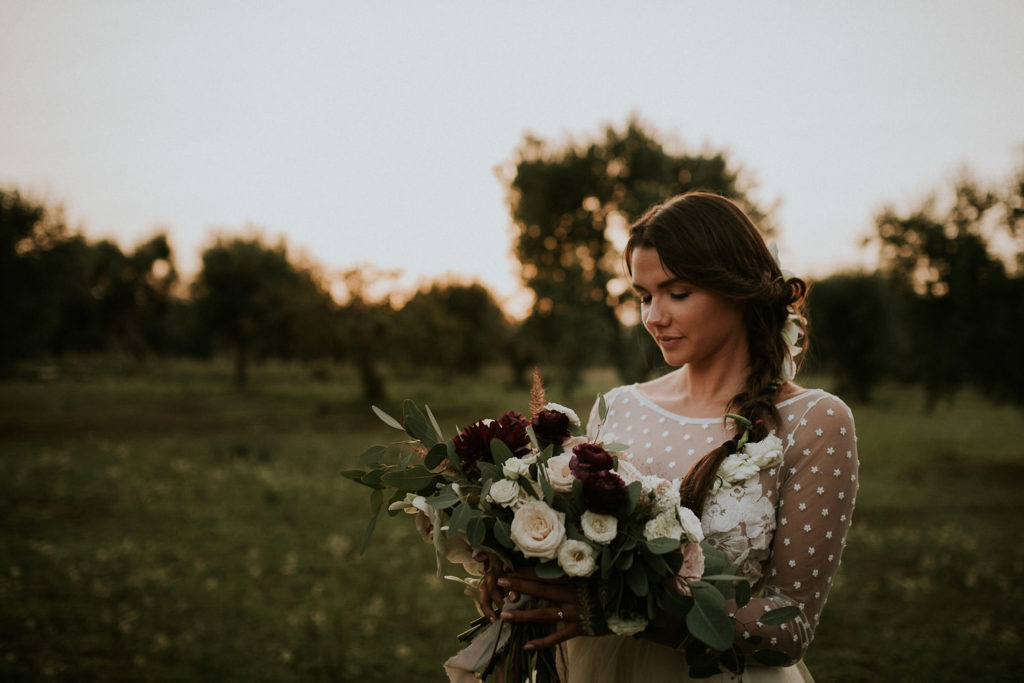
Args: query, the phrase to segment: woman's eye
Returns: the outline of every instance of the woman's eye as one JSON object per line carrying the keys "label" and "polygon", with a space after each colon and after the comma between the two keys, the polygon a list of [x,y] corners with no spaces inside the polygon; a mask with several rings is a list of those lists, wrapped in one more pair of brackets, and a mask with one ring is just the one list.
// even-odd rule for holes
{"label": "woman's eye", "polygon": [[648,305],[651,301],[651,295],[638,295],[637,298],[641,305]]}
{"label": "woman's eye", "polygon": [[670,294],[670,295],[673,300],[682,300],[686,298],[690,295],[690,292],[674,292]]}

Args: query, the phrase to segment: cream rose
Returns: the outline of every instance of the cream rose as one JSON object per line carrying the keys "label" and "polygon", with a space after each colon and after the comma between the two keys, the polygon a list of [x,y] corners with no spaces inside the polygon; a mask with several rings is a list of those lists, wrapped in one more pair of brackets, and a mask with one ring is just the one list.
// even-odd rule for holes
{"label": "cream rose", "polygon": [[735,483],[744,481],[759,472],[760,468],[741,455],[737,454],[731,454],[724,459],[718,471],[717,475],[728,483]]}
{"label": "cream rose", "polygon": [[520,487],[518,483],[510,479],[502,479],[492,483],[487,496],[490,501],[496,504],[505,507],[511,507],[520,495]]}
{"label": "cream rose", "polygon": [[505,461],[502,467],[503,475],[509,479],[516,479],[521,476],[527,476],[529,472],[529,464],[520,458],[516,457],[511,457]]}
{"label": "cream rose", "polygon": [[595,560],[595,551],[590,545],[582,541],[567,539],[560,546],[557,554],[558,564],[569,577],[587,577],[594,573],[597,567]]}
{"label": "cream rose", "polygon": [[644,477],[637,468],[625,459],[620,458],[618,464],[617,472],[622,480],[627,486],[634,481],[641,481],[642,483]]}
{"label": "cream rose", "polygon": [[567,416],[572,424],[579,426],[582,424],[576,412],[571,409],[556,403],[551,402],[544,405],[544,410],[551,410],[559,412]]}
{"label": "cream rose", "polygon": [[565,538],[565,514],[551,508],[541,500],[532,500],[525,503],[515,512],[511,525],[511,538],[516,548],[526,557],[535,557],[545,559],[553,559],[557,556],[558,550]]}
{"label": "cream rose", "polygon": [[645,497],[653,493],[654,499],[651,503],[655,511],[659,514],[676,508],[680,502],[680,496],[678,488],[675,483],[655,475],[648,475],[642,477],[642,491]]}
{"label": "cream rose", "polygon": [[601,514],[586,510],[581,517],[581,524],[584,535],[589,539],[597,543],[604,544],[610,543],[617,536],[617,518],[612,515]]}
{"label": "cream rose", "polygon": [[743,451],[746,455],[751,463],[755,465],[760,469],[781,463],[783,458],[783,445],[781,439],[774,434],[770,434],[761,441],[745,444]]}
{"label": "cream rose", "polygon": [[546,464],[548,477],[555,491],[566,493],[571,491],[575,478],[569,467],[569,463],[573,455],[571,452],[561,454],[553,457],[548,460]]}
{"label": "cream rose", "polygon": [[682,506],[678,506],[678,516],[683,530],[689,542],[698,543],[704,540],[704,535],[700,521],[696,514],[689,508]]}
{"label": "cream rose", "polygon": [[676,540],[680,539],[683,533],[683,529],[678,520],[676,513],[673,511],[660,514],[646,523],[644,530],[645,539],[649,540],[653,540],[657,538],[670,538]]}
{"label": "cream rose", "polygon": [[685,595],[690,595],[691,591],[688,584],[693,581],[700,580],[705,570],[705,560],[702,548],[698,542],[685,543],[682,549],[683,563],[675,579],[675,584],[678,591]]}

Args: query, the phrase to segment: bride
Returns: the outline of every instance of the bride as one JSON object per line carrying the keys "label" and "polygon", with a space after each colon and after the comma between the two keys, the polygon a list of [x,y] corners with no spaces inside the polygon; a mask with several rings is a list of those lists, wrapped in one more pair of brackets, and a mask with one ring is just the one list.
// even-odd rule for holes
{"label": "bride", "polygon": [[[783,653],[778,666],[764,666],[748,655],[742,680],[760,682],[813,680],[801,660],[812,640],[845,544],[857,489],[858,462],[852,412],[837,396],[794,384],[795,356],[800,350],[804,281],[784,274],[752,222],[734,203],[715,194],[692,192],[649,209],[632,227],[624,255],[644,323],[673,371],[651,382],[617,387],[603,396],[608,411],[602,423],[592,414],[590,440],[627,444],[627,460],[641,472],[679,481],[685,505],[699,511],[705,538],[735,564],[753,587],[754,596],[743,608],[729,607],[735,619],[734,644],[747,655],[763,648]],[[512,622],[545,622],[561,624],[551,635],[528,643],[527,648],[558,647],[560,676],[566,683],[642,681],[648,683],[691,680],[684,650],[690,642],[684,624],[665,619],[633,638],[596,631],[572,584],[540,580],[527,574],[489,574],[484,579],[480,605],[487,616]],[[728,412],[744,416],[754,424],[751,442],[776,434],[784,446],[783,462],[721,486],[726,447],[713,447],[735,437],[735,424],[722,417]],[[800,616],[782,625],[760,624],[759,614],[784,606],[797,606]],[[521,595],[544,599],[546,607],[503,610],[505,599]],[[725,671],[706,680],[740,680]]]}

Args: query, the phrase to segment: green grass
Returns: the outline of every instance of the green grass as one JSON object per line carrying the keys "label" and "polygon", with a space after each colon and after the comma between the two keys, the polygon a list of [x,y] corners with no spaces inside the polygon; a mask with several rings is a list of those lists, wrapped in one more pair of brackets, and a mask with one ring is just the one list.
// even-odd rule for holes
{"label": "green grass", "polygon": [[[435,577],[432,553],[405,518],[383,519],[365,556],[357,552],[369,512],[368,491],[339,477],[367,446],[394,436],[369,412],[350,373],[333,368],[327,380],[312,380],[309,371],[287,365],[259,368],[247,393],[232,391],[228,366],[165,362],[145,369],[80,363],[38,380],[8,381],[0,389],[0,680],[441,681],[440,661],[458,648],[453,637],[476,613],[457,585]],[[967,395],[927,416],[918,392],[889,387],[874,406],[855,405],[862,465],[861,490],[844,565],[806,662],[819,681],[929,680],[1011,680],[1020,661],[1023,554],[1015,527],[1024,509],[1019,493],[1024,476],[1024,416]],[[444,385],[437,381],[392,377],[386,408],[396,414],[405,396],[430,403],[446,431],[512,407],[526,412],[529,396],[497,373]],[[550,395],[586,415],[595,392],[615,382],[610,372],[595,372],[574,396]]]}

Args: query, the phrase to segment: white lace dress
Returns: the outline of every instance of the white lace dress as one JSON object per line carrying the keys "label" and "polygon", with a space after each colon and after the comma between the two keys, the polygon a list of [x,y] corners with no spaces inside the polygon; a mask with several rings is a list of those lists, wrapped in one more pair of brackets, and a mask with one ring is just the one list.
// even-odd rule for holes
{"label": "white lace dress", "polygon": [[[762,644],[799,660],[809,646],[839,563],[852,515],[858,483],[858,462],[852,413],[841,400],[823,390],[808,390],[777,405],[783,424],[776,432],[785,447],[782,465],[764,469],[741,484],[721,489],[709,497],[701,519],[707,540],[735,562],[754,587],[755,597],[743,608],[735,611],[737,642],[760,635]],[[679,480],[709,450],[734,436],[734,425],[719,418],[692,418],[670,413],[644,396],[635,385],[616,388],[605,395],[608,415],[599,432],[588,435],[594,440],[623,443],[630,447],[625,457],[643,473]],[[682,651],[628,636],[578,637],[567,642],[565,679],[570,683],[691,681]],[[802,664],[777,669],[749,665],[741,680],[757,682],[807,681],[811,678]],[[800,617],[782,626],[764,626],[756,618],[765,611],[788,605],[800,607]],[[724,674],[705,681],[739,680]],[[598,424],[592,415],[591,428]]]}

